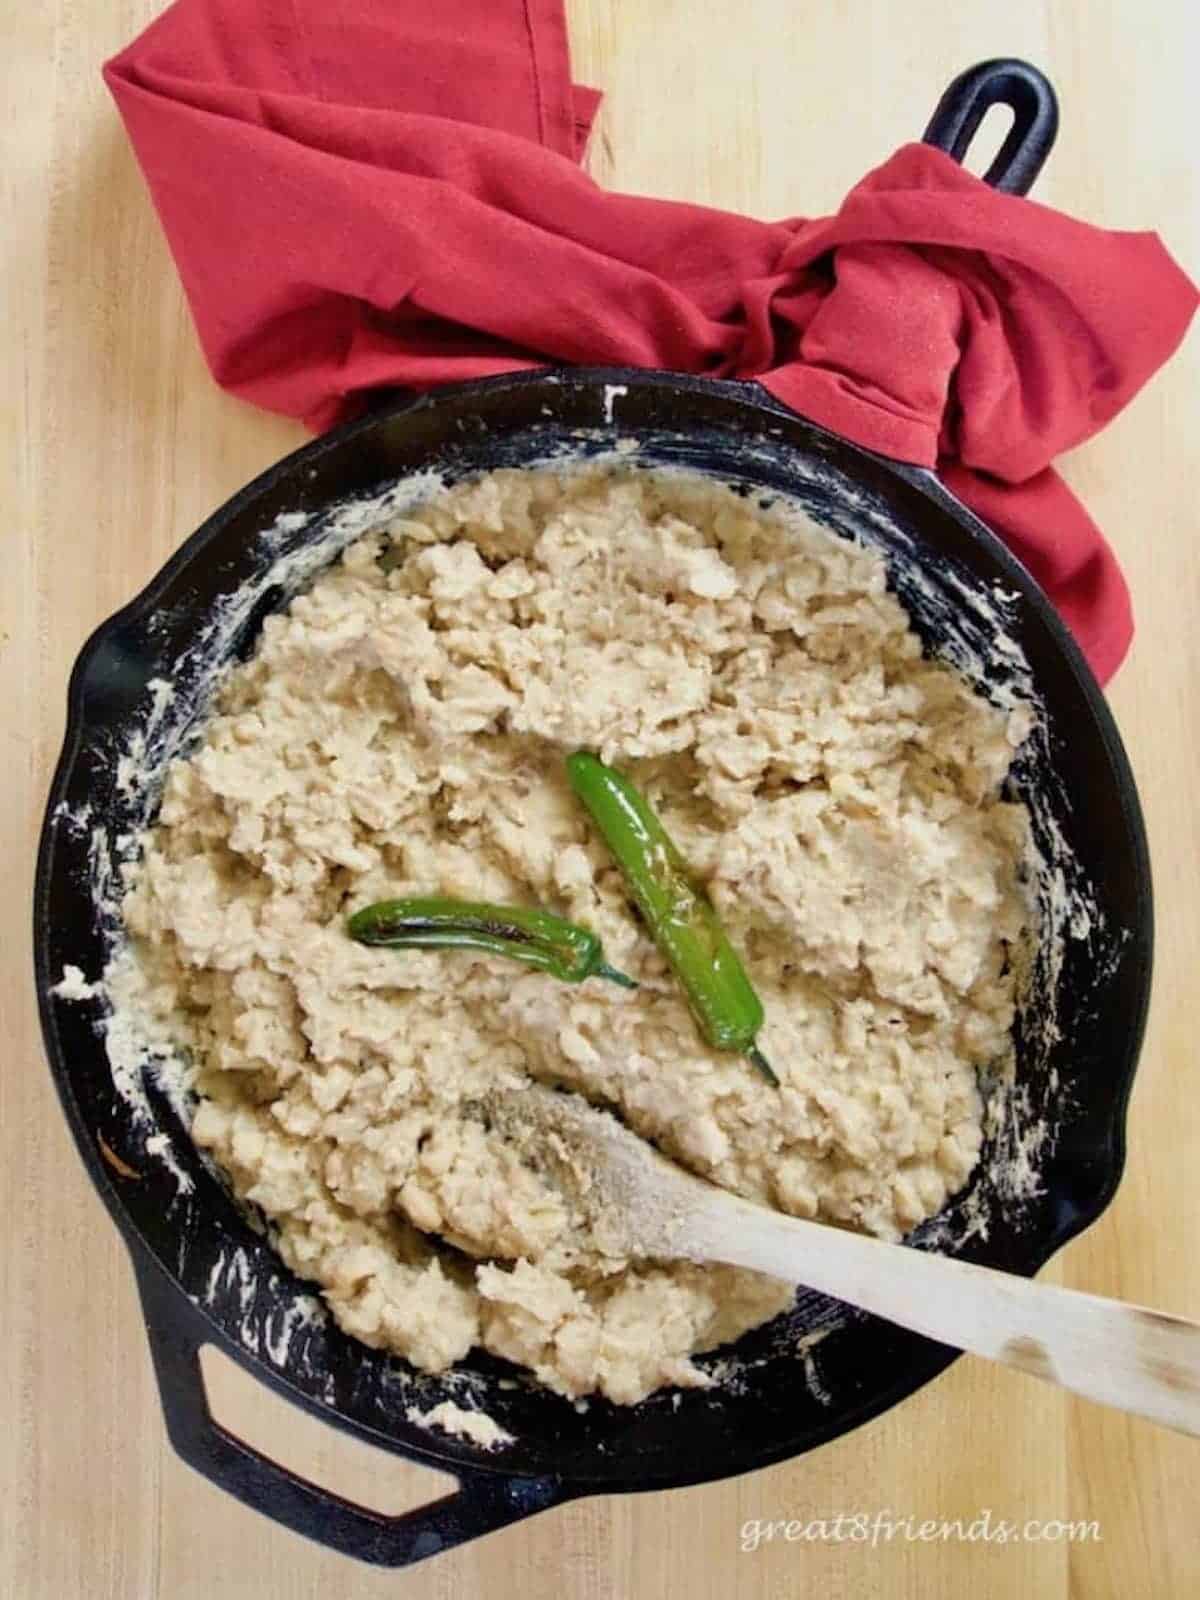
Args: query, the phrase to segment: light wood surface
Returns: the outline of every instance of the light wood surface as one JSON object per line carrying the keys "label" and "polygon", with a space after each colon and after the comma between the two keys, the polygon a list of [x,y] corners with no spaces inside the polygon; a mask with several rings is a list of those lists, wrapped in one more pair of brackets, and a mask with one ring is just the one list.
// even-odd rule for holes
{"label": "light wood surface", "polygon": [[[1162,1597],[1200,1593],[1197,1445],[1002,1370],[966,1361],[896,1411],[813,1455],[739,1480],[666,1494],[584,1500],[398,1576],[347,1563],[254,1516],[180,1466],[166,1444],[127,1259],[72,1149],[44,1064],[29,981],[28,888],[42,802],[61,736],[65,679],[83,636],[139,586],[213,506],[300,439],[300,430],[221,395],[205,373],[164,243],[97,68],[155,13],[155,0],[52,0],[0,9],[4,349],[0,625],[4,930],[0,988],[0,1595],[5,1600],[301,1600],[322,1595],[550,1600],[737,1600],[741,1597]],[[967,64],[996,54],[1021,54],[1049,71],[1061,93],[1064,125],[1038,196],[1105,225],[1159,229],[1186,267],[1200,272],[1194,69],[1200,37],[1189,0],[1028,0],[1017,7],[994,0],[836,0],[570,0],[577,76],[608,91],[591,165],[608,184],[782,215],[829,210],[851,182],[921,128],[944,83]],[[1112,1210],[1048,1269],[1047,1280],[1200,1316],[1200,1105],[1195,978],[1200,895],[1200,554],[1196,508],[1199,345],[1194,338],[1166,372],[1066,470],[1125,560],[1140,621],[1138,644],[1111,692],[1147,809],[1158,889],[1159,947],[1153,1014],[1131,1112],[1128,1173]],[[213,1370],[214,1401],[223,1419],[302,1469],[393,1510],[422,1500],[434,1477],[334,1437],[241,1377]],[[1098,1521],[1099,1542],[777,1542],[743,1554],[738,1533],[747,1519],[808,1521],[856,1512],[970,1521],[989,1507],[993,1518]]]}

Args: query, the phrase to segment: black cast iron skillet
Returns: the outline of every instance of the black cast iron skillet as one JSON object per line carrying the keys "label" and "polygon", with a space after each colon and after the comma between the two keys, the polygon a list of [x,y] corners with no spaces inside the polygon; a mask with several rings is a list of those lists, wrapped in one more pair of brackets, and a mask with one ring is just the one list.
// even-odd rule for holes
{"label": "black cast iron skillet", "polygon": [[[96,843],[139,825],[155,796],[122,788],[115,756],[145,719],[151,680],[171,679],[184,716],[200,716],[205,686],[193,660],[196,634],[226,596],[258,597],[223,656],[249,651],[264,614],[288,602],[259,536],[282,513],[309,513],[316,520],[276,535],[272,551],[303,547],[326,526],[325,508],[432,464],[450,478],[556,454],[578,458],[622,438],[637,441],[642,459],[704,469],[754,495],[788,494],[842,534],[873,518],[888,555],[890,576],[931,650],[945,650],[953,611],[1005,590],[1007,631],[1024,652],[1045,706],[1044,735],[1013,775],[1019,794],[1041,794],[1043,824],[1060,830],[1082,882],[1093,885],[1097,916],[1088,939],[1068,941],[1060,971],[1042,971],[1018,1028],[1023,1107],[1000,1141],[1045,1116],[1058,1130],[1033,1156],[1041,1185],[1024,1199],[1006,1193],[991,1149],[967,1193],[915,1239],[1012,1272],[1031,1274],[1107,1205],[1122,1170],[1124,1113],[1143,1028],[1151,964],[1151,894],[1145,838],[1134,786],[1114,725],[1089,670],[1042,592],[986,528],[924,471],[878,458],[780,408],[754,385],[625,370],[529,374],[462,386],[381,411],[305,447],[273,467],[211,517],[135,600],[95,632],[71,675],[68,726],[41,839],[35,902],[36,977],[49,1060],[79,1151],[132,1254],[170,1437],[178,1452],[205,1476],[271,1517],[336,1549],[380,1564],[400,1566],[579,1495],[685,1485],[759,1468],[815,1447],[891,1407],[942,1370],[956,1353],[876,1319],[850,1313],[808,1355],[810,1384],[795,1341],[839,1309],[808,1294],[793,1314],[739,1341],[732,1383],[656,1396],[629,1410],[594,1401],[583,1414],[489,1356],[471,1356],[464,1379],[415,1379],[404,1363],[348,1339],[326,1318],[302,1319],[311,1289],[290,1274],[194,1147],[170,1103],[147,1078],[149,1126],[116,1094],[102,1043],[102,1002],[67,1003],[50,992],[69,962],[93,977],[104,968],[114,916],[95,888]],[[210,1417],[197,1358],[210,1342],[287,1398],[354,1435],[459,1476],[459,1492],[398,1518],[371,1513],[309,1484],[234,1438]],[[1030,185],[1053,138],[1056,108],[1048,83],[1028,65],[1003,61],[973,70],[950,88],[925,136],[960,156],[987,103],[1011,104],[1017,123],[988,179],[1018,193]],[[405,1404],[480,1400],[517,1441],[496,1456],[406,1421]],[[146,1137],[158,1133],[193,1187],[183,1194]],[[982,1203],[990,1216],[986,1239],[967,1225],[971,1206]],[[1050,1008],[1061,1035],[1043,1027]]]}

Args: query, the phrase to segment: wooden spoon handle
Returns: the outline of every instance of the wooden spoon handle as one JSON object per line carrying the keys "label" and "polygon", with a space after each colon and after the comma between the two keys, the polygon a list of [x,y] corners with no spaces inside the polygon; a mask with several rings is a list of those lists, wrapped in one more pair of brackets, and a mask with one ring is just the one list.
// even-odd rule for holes
{"label": "wooden spoon handle", "polygon": [[688,1233],[707,1258],[751,1268],[819,1290],[945,1344],[1012,1366],[1084,1396],[1193,1435],[1200,1435],[1200,1325],[1178,1317],[1081,1292],[1059,1288],[945,1256],[783,1216],[729,1195],[708,1197],[689,1219]]}

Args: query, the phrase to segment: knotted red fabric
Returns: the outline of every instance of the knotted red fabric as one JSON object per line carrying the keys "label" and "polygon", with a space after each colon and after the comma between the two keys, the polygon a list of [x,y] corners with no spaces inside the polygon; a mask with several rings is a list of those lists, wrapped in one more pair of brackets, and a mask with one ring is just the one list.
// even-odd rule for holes
{"label": "knotted red fabric", "polygon": [[578,166],[599,95],[572,83],[562,0],[180,0],[104,69],[164,225],[215,380],[241,397],[324,428],[353,413],[378,386],[427,386],[548,363],[624,364],[758,380],[782,402],[867,448],[938,469],[949,487],[996,529],[1050,594],[1103,682],[1118,667],[1132,634],[1128,591],[1105,539],[1049,463],[1117,413],[1179,344],[1196,305],[1196,291],[1154,234],[1105,231],[985,185],[934,148],[909,144],[856,185],[834,217],[766,223],[719,210],[602,191]]}

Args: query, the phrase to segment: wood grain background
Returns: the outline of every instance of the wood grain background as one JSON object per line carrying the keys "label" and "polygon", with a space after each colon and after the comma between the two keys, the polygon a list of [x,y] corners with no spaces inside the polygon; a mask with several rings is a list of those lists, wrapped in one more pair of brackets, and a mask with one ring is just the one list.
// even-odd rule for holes
{"label": "wood grain background", "polygon": [[[4,307],[0,748],[4,859],[0,993],[0,1592],[6,1600],[278,1600],[320,1596],[607,1600],[819,1596],[1182,1596],[1200,1592],[1199,1447],[1061,1395],[1027,1378],[965,1362],[898,1410],[810,1457],[729,1483],[649,1496],[584,1500],[401,1575],[379,1573],[329,1555],[242,1509],[181,1466],[167,1447],[127,1261],[70,1145],[42,1058],[28,973],[28,886],[43,798],[62,733],[65,676],[86,632],[130,596],[213,506],[300,439],[299,429],[221,395],[205,374],[167,251],[97,68],[152,17],[157,0],[47,0],[0,10]],[[1184,265],[1200,270],[1194,71],[1200,39],[1190,0],[957,0],[826,0],[570,0],[577,76],[607,91],[591,165],[607,184],[782,216],[830,209],[862,172],[920,129],[948,78],[980,58],[1017,53],[1047,69],[1062,93],[1063,131],[1038,196],[1101,224],[1159,229]],[[1047,1270],[1050,1279],[1200,1316],[1196,950],[1200,887],[1200,701],[1196,339],[1103,436],[1071,457],[1065,469],[1121,553],[1132,583],[1141,632],[1112,695],[1148,809],[1159,901],[1159,953],[1152,1020],[1131,1113],[1128,1174],[1110,1213]],[[212,1372],[215,1407],[228,1424],[328,1482],[394,1510],[427,1497],[437,1478],[339,1438],[229,1372]],[[1101,1542],[777,1544],[742,1554],[738,1534],[745,1519],[816,1518],[850,1510],[969,1520],[987,1507],[995,1518],[1097,1519]]]}

